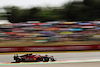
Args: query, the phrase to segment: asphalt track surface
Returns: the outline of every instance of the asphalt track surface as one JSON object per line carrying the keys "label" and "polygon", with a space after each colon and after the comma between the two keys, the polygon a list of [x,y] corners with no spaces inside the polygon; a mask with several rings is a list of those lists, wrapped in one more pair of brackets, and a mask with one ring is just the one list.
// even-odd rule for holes
{"label": "asphalt track surface", "polygon": [[[42,54],[44,53],[40,54],[43,55],[47,54],[51,56],[54,56],[57,60],[58,61],[67,61],[74,60],[72,61],[79,60],[87,60],[100,59],[100,52],[96,51],[98,52],[72,52],[68,53],[70,52],[62,53],[46,53]],[[46,64],[24,64],[26,65],[22,64],[24,65],[19,65],[18,63],[15,65],[1,65],[0,67],[22,67],[22,66],[26,67],[30,66],[30,67],[34,66],[39,67],[52,67],[50,66],[55,67],[62,67],[60,66],[67,67],[99,67],[100,65],[100,60],[97,62],[93,62],[95,61],[89,62],[85,63],[87,62],[81,63],[82,62],[74,63],[60,63]],[[7,55],[0,55],[0,63],[9,62],[14,62],[13,58],[13,54],[9,54]]]}
{"label": "asphalt track surface", "polygon": [[93,62],[95,63],[92,62],[90,63],[74,63],[62,64],[47,64],[41,65],[43,64],[37,65],[13,65],[1,66],[0,67],[100,67],[100,62]]}

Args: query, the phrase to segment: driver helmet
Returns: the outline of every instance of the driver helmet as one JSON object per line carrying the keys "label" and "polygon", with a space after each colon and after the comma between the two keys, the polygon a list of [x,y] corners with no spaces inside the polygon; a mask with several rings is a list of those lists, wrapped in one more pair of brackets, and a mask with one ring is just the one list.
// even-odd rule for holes
{"label": "driver helmet", "polygon": [[48,55],[44,55],[47,57],[48,57]]}
{"label": "driver helmet", "polygon": [[29,55],[33,55],[31,54],[33,53],[29,54]]}
{"label": "driver helmet", "polygon": [[52,55],[51,57],[53,57]]}

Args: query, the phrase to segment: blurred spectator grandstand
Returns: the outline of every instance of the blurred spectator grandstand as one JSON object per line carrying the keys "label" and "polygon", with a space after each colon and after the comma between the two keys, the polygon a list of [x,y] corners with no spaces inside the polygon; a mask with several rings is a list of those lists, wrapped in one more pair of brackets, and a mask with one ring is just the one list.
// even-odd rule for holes
{"label": "blurred spectator grandstand", "polygon": [[0,40],[15,40],[19,41],[23,40],[28,41],[26,40],[37,42],[50,42],[65,41],[88,41],[86,40],[90,41],[95,40],[97,41],[100,40],[100,23],[97,22],[100,22],[100,21],[89,21],[85,22],[87,21],[83,22],[67,22],[53,21],[53,22],[37,23],[38,22],[34,23],[36,22],[32,23],[31,22],[25,23],[4,23],[0,24]]}

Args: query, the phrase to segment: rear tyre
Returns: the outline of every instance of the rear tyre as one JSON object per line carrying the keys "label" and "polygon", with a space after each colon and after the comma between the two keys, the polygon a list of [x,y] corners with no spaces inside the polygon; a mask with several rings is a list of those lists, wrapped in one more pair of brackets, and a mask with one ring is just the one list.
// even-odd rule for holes
{"label": "rear tyre", "polygon": [[39,61],[43,61],[43,58],[42,57],[38,57],[37,59],[38,63]]}
{"label": "rear tyre", "polygon": [[43,57],[42,58],[41,56],[40,61],[43,61]]}
{"label": "rear tyre", "polygon": [[16,62],[20,62],[20,59],[16,59]]}

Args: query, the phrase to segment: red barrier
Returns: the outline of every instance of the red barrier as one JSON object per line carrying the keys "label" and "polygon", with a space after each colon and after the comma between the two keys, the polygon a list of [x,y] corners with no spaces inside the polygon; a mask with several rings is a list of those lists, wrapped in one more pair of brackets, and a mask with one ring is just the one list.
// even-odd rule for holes
{"label": "red barrier", "polygon": [[27,51],[63,51],[76,50],[99,50],[100,48],[100,44],[96,45],[70,45],[56,46],[35,46],[21,47],[0,47],[0,52],[14,52]]}

